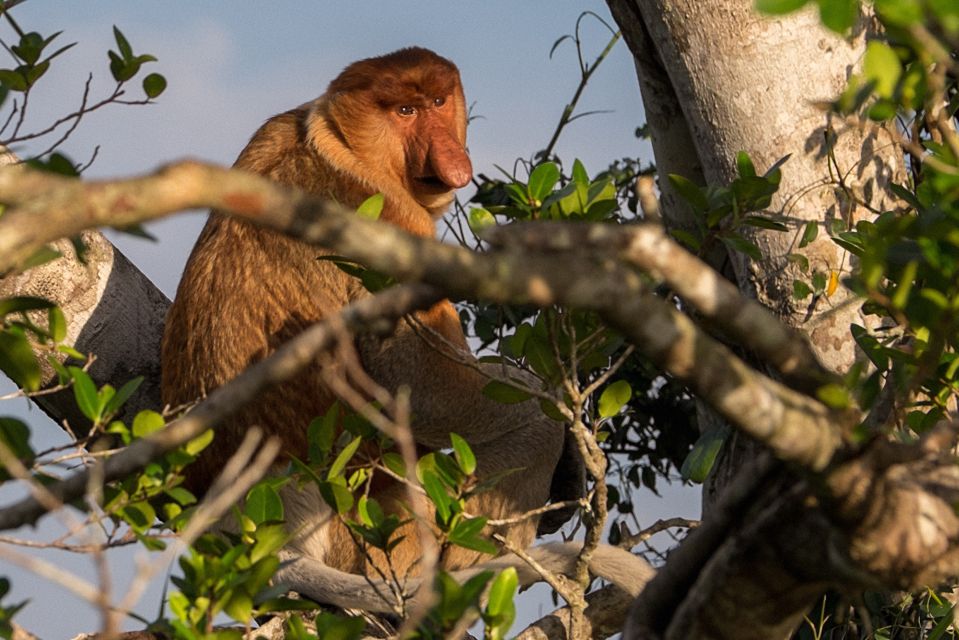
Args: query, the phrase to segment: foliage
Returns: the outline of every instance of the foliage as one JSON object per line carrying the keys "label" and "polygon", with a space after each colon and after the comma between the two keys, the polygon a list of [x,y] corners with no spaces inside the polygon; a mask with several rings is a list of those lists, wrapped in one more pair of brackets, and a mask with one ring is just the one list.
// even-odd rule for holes
{"label": "foliage", "polygon": [[[857,403],[867,414],[857,434],[864,441],[880,433],[892,433],[899,440],[913,441],[943,418],[959,396],[959,343],[959,134],[959,4],[934,0],[875,0],[873,6],[882,31],[868,41],[861,71],[850,78],[846,88],[829,107],[833,117],[867,126],[883,126],[898,135],[909,166],[908,180],[891,188],[899,199],[898,206],[852,224],[840,219],[823,226],[833,242],[854,257],[854,268],[841,282],[862,299],[862,312],[878,330],[853,324],[851,336],[869,360],[847,373],[843,384],[820,389],[820,399],[837,408]],[[950,586],[891,601],[878,594],[866,594],[867,611],[861,613],[870,619],[877,638],[899,637],[909,628],[910,637],[954,637],[952,606],[940,592],[952,593]],[[843,34],[852,29],[860,11],[859,0],[817,0],[824,25]],[[814,274],[812,286],[796,281],[795,298],[828,294],[838,285],[837,274]],[[853,621],[836,623],[823,620],[809,626],[819,632],[802,637],[825,637],[824,633],[845,633],[867,638],[868,629],[859,629]],[[759,9],[776,14],[797,10],[807,1],[757,0]],[[821,226],[811,222],[803,231],[799,247],[814,240]],[[841,177],[837,185],[847,198],[855,196]],[[834,131],[830,143],[835,143],[840,134]]]}
{"label": "foliage", "polygon": [[45,165],[58,172],[69,174],[83,171],[78,165],[65,160],[64,156],[52,155],[76,128],[85,116],[110,104],[138,105],[148,103],[162,94],[168,83],[160,73],[151,73],[143,77],[141,84],[144,98],[133,100],[126,98],[127,84],[139,74],[143,65],[157,60],[151,54],[135,54],[129,41],[118,27],[112,27],[117,49],[108,51],[109,68],[116,85],[107,97],[90,103],[90,80],[88,80],[79,108],[57,120],[46,128],[28,132],[24,127],[28,112],[30,94],[49,70],[54,60],[71,49],[77,43],[71,43],[50,51],[51,46],[63,31],[45,35],[35,32],[25,32],[14,19],[8,9],[1,14],[15,34],[16,44],[0,41],[14,59],[16,66],[12,68],[0,68],[0,108],[10,111],[0,130],[0,145],[8,149],[17,143],[28,140],[49,139],[49,146],[37,155],[37,159],[51,156]]}
{"label": "foliage", "polygon": [[179,565],[183,576],[173,576],[171,580],[180,590],[170,595],[169,605],[172,616],[168,623],[175,637],[208,640],[223,640],[242,637],[242,631],[233,628],[215,629],[214,623],[221,612],[244,624],[261,613],[314,609],[315,605],[307,601],[290,599],[284,595],[286,590],[283,584],[270,586],[270,580],[280,565],[276,553],[288,539],[282,521],[282,507],[277,494],[269,492],[271,479],[253,488],[248,494],[243,513],[236,516],[241,524],[241,534],[226,536],[205,534],[192,545],[189,554],[179,558]]}

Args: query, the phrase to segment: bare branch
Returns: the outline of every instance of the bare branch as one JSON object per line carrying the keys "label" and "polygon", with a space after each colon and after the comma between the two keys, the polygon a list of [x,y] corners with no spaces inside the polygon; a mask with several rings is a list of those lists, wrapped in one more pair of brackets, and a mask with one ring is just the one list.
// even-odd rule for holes
{"label": "bare branch", "polygon": [[492,228],[484,233],[484,238],[493,244],[508,247],[522,247],[538,251],[603,250],[608,254],[615,251],[626,262],[664,282],[705,319],[741,344],[746,345],[783,375],[786,380],[800,390],[811,391],[828,382],[835,380],[835,375],[823,367],[804,338],[786,326],[765,307],[743,296],[736,286],[669,237],[663,227],[657,224],[645,224],[625,226],[603,225],[563,225],[526,224]]}
{"label": "bare branch", "polygon": [[[583,239],[599,249],[595,255],[582,251],[567,253],[565,270],[556,270],[552,251],[531,251],[530,242],[484,254],[412,236],[392,226],[356,217],[339,205],[285,188],[260,177],[193,162],[184,162],[163,168],[153,176],[113,182],[81,182],[13,166],[0,172],[0,202],[16,205],[0,219],[0,272],[14,267],[50,240],[95,225],[128,225],[185,208],[212,206],[286,232],[404,279],[428,281],[453,297],[480,297],[495,302],[531,302],[542,306],[558,303],[597,311],[664,369],[681,379],[737,427],[772,448],[778,457],[815,471],[823,469],[841,445],[838,428],[849,419],[755,371],[666,302],[649,293],[644,279],[630,268],[608,261],[610,247],[619,247],[626,259],[639,263],[652,234],[658,233],[658,244],[671,248],[661,230],[635,227],[623,232],[609,225],[580,225],[542,225],[541,232],[550,249],[575,247]],[[800,378],[821,368],[787,329],[776,329],[760,317],[742,296],[703,297],[703,311],[715,315],[735,304],[738,332],[765,343],[761,353]],[[772,340],[750,332],[761,331],[775,336]],[[713,290],[723,291],[715,277],[711,279]],[[697,276],[707,272],[696,262]],[[686,259],[679,253],[670,254],[674,260]]]}

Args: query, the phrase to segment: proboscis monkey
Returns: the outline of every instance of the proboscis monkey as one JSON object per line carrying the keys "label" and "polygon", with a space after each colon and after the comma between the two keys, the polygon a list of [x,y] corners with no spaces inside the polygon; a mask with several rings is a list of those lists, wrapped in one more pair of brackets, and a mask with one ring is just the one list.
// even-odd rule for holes
{"label": "proboscis monkey", "polygon": [[[350,64],[318,99],[270,119],[256,132],[234,165],[354,208],[376,192],[386,196],[380,220],[422,236],[433,236],[435,221],[453,201],[453,191],[469,183],[473,171],[465,148],[466,108],[458,71],[451,62],[424,48],[410,48]],[[310,325],[335,313],[353,300],[368,295],[359,282],[319,256],[329,253],[281,234],[213,211],[192,253],[167,320],[162,352],[164,401],[172,405],[192,401],[224,383]],[[564,448],[564,426],[545,417],[534,401],[504,406],[481,394],[487,377],[439,353],[405,322],[386,340],[363,339],[356,342],[365,372],[391,392],[406,384],[411,390],[412,429],[417,445],[430,450],[448,447],[451,430],[465,438],[477,456],[479,477],[521,468],[505,485],[470,499],[469,512],[502,520],[541,506],[549,500],[551,481]],[[307,426],[313,417],[324,414],[335,400],[316,363],[291,382],[261,395],[237,417],[217,430],[214,440],[189,472],[188,486],[201,491],[231,454],[248,427],[255,424],[282,439],[284,454],[305,457]],[[311,569],[336,577],[341,572],[360,574],[367,570],[366,561],[342,524],[315,490],[286,487],[283,494],[286,517],[295,537],[285,553],[306,559],[292,573]],[[469,351],[456,312],[448,301],[416,314],[416,320],[465,353]],[[405,539],[392,553],[393,567],[402,572],[414,569],[421,552],[415,530],[399,530]],[[536,535],[536,517],[501,530],[516,546],[527,547]],[[468,567],[482,558],[478,552],[452,546],[441,560],[447,569]],[[387,510],[400,511],[401,493],[395,485],[376,496]],[[574,497],[581,482],[576,464],[556,483]],[[323,593],[307,593],[323,601]]]}

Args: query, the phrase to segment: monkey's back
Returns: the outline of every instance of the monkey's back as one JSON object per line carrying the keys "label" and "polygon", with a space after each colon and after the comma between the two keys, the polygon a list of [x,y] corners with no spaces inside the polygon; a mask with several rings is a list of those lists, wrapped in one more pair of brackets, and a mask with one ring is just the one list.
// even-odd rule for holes
{"label": "monkey's back", "polygon": [[[213,211],[191,254],[166,321],[162,350],[162,401],[174,407],[193,402],[219,387],[310,325],[333,313],[364,292],[358,284],[327,260],[318,259],[326,252],[271,230]],[[306,451],[306,417],[324,414],[334,400],[320,379],[319,364],[313,364],[292,381],[261,394],[215,432],[215,439],[188,473],[187,486],[196,491],[204,489],[242,439],[245,430],[254,424],[283,438],[283,452],[299,455]],[[330,180],[331,170],[304,140],[304,107],[272,118],[255,134],[234,165],[347,204],[362,198],[359,188],[342,179]]]}

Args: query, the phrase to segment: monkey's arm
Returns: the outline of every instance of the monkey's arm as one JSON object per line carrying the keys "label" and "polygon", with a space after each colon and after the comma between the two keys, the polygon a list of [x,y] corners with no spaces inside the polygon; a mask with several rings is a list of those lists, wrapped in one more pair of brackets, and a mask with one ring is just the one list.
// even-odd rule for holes
{"label": "monkey's arm", "polygon": [[[274,580],[315,601],[346,608],[359,608],[367,611],[389,613],[395,609],[381,594],[389,594],[390,590],[385,583],[358,575],[342,572],[310,558],[287,551],[280,551],[280,557],[283,563]],[[595,549],[589,564],[590,573],[614,584],[632,596],[637,596],[655,573],[654,569],[642,559],[623,549],[607,545],[601,545]],[[542,544],[528,550],[528,555],[547,570],[553,573],[572,575],[579,550],[583,547],[580,542]],[[450,573],[457,581],[462,582],[485,570],[500,571],[511,566],[517,570],[520,586],[527,586],[541,581],[542,577],[523,560],[511,553],[485,563]],[[420,578],[410,578],[406,584],[407,591],[414,594],[421,586]]]}

